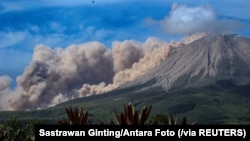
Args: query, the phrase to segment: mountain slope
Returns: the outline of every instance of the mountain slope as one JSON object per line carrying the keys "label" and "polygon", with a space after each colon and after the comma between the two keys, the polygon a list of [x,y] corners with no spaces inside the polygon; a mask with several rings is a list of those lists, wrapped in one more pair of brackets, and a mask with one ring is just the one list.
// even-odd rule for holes
{"label": "mountain slope", "polygon": [[90,97],[85,97],[72,100],[62,103],[54,107],[47,108],[42,110],[26,111],[21,111],[7,112],[9,111],[0,112],[0,119],[4,121],[14,116],[22,120],[45,120],[45,122],[56,123],[58,119],[67,117],[65,110],[66,107],[85,107],[90,113],[94,115],[94,119],[93,124],[99,124],[102,122],[108,122],[113,119],[112,112],[114,107],[119,111],[123,112],[123,104],[130,102],[134,103],[136,110],[140,110],[142,106],[152,106],[152,110],[150,114],[150,117],[156,114],[162,113],[167,114],[171,113],[177,116],[179,121],[182,116],[187,116],[188,123],[195,122],[198,124],[250,124],[250,97],[249,93],[250,89],[250,85],[238,86],[227,88],[217,85],[197,88],[188,88],[183,90],[172,92],[167,92],[160,88],[152,88],[149,90],[136,92],[130,89],[109,92],[102,95],[97,95]]}
{"label": "mountain slope", "polygon": [[238,36],[239,35],[208,35],[187,45],[185,45],[179,48],[175,48],[171,49],[170,56],[158,66],[154,69],[142,77],[131,83],[125,84],[122,88],[133,86],[142,83],[144,83],[154,78],[157,82],[153,86],[161,86],[168,90],[191,87],[196,86],[203,86],[216,83],[218,81],[223,80],[227,80],[235,84],[239,85],[246,84],[250,82],[250,39]]}

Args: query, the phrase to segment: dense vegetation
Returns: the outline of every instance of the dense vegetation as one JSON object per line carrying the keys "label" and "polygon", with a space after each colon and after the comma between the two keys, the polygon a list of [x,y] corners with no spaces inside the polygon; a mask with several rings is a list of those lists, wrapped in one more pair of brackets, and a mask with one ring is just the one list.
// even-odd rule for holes
{"label": "dense vegetation", "polygon": [[66,115],[65,108],[70,107],[83,107],[90,112],[89,114],[95,115],[95,120],[93,120],[93,124],[98,124],[101,122],[109,122],[109,120],[113,118],[112,111],[115,106],[118,111],[124,109],[122,105],[132,101],[138,111],[143,105],[152,105],[152,108],[150,116],[160,113],[172,114],[177,115],[180,117],[185,116],[189,117],[187,120],[191,119],[195,121],[199,124],[249,124],[250,118],[250,85],[242,86],[234,86],[223,84],[218,85],[200,88],[192,88],[181,90],[167,92],[160,88],[152,88],[146,91],[138,91],[136,88],[114,91],[104,94],[91,97],[80,98],[68,101],[47,109],[30,111],[4,111],[0,112],[0,120],[5,121],[11,117],[14,116],[21,120],[42,120],[47,122],[45,123],[55,123],[60,118],[64,118]]}
{"label": "dense vegetation", "polygon": [[80,98],[65,102],[50,108],[41,110],[27,111],[4,111],[0,112],[1,125],[0,126],[0,141],[4,140],[13,141],[23,141],[33,140],[34,134],[34,124],[53,124],[84,125],[93,125],[97,124],[108,125],[125,125],[148,124],[164,125],[189,124],[213,124],[249,124],[250,118],[250,85],[242,86],[236,86],[225,83],[220,83],[208,87],[192,88],[167,92],[160,88],[151,88],[150,90],[142,91],[137,91],[141,88],[136,87],[132,87],[128,89],[113,91],[105,94],[84,98]]}
{"label": "dense vegetation", "polygon": [[[143,106],[140,111],[140,112],[136,110],[134,104],[130,103],[124,106],[124,112],[118,112],[115,107],[112,113],[113,117],[108,123],[102,122],[98,123],[101,125],[178,125],[177,119],[172,114],[168,115],[164,114],[157,114],[153,116],[149,119],[150,111],[151,113],[152,106],[146,107],[148,106]],[[0,141],[34,141],[34,128],[36,124],[48,124],[41,120],[21,121],[15,117],[12,117],[5,122],[0,125]],[[69,107],[65,109],[68,117],[59,119],[53,124],[64,125],[80,125],[84,126],[91,125],[94,119],[94,115],[91,114],[86,110],[82,107]],[[186,117],[182,117],[180,124],[183,125],[187,125]]]}

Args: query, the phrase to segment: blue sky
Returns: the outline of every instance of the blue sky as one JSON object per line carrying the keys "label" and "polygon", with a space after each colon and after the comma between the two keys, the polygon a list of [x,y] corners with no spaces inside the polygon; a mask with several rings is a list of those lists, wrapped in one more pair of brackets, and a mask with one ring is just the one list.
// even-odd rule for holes
{"label": "blue sky", "polygon": [[143,43],[148,37],[156,37],[166,41],[174,40],[178,40],[183,36],[197,32],[201,32],[205,31],[221,33],[226,32],[231,32],[250,37],[250,14],[249,10],[250,0],[228,0],[226,1],[206,0],[116,0],[22,0],[0,0],[0,76],[7,75],[12,78],[12,86],[14,86],[16,77],[22,74],[25,68],[31,61],[34,47],[38,44],[43,44],[55,48],[61,47],[64,48],[72,44],[78,44],[91,41],[97,41],[105,45],[106,47],[112,49],[112,41],[120,41],[132,39]]}

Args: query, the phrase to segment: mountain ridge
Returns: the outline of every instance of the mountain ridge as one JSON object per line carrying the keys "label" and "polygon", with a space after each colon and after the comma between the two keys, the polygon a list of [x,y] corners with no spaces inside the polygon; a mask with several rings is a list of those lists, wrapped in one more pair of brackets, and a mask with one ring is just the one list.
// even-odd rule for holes
{"label": "mountain ridge", "polygon": [[121,87],[122,88],[133,86],[150,80],[155,77],[157,82],[156,81],[155,85],[159,85],[164,87],[167,90],[180,87],[204,86],[217,81],[224,80],[229,80],[236,84],[246,84],[250,82],[250,46],[250,39],[248,38],[233,34],[223,35],[208,34],[208,35],[188,44],[178,48],[173,48],[170,50],[170,54],[166,60],[146,74],[136,80],[136,81],[128,83]]}

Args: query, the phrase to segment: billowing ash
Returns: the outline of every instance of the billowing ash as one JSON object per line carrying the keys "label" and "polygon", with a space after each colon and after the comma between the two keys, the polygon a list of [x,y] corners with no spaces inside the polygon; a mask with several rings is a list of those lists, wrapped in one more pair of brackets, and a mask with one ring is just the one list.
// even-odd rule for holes
{"label": "billowing ash", "polygon": [[99,42],[91,42],[75,45],[68,46],[67,48],[59,48],[53,49],[50,47],[43,45],[38,45],[35,47],[33,57],[30,63],[25,69],[22,75],[17,78],[17,87],[14,91],[10,89],[11,79],[7,76],[0,76],[0,110],[29,110],[49,107],[64,101],[80,97],[89,96],[106,92],[114,89],[127,82],[133,81],[158,65],[168,57],[169,51],[172,48],[176,48],[192,42],[206,35],[207,34],[194,34],[194,35],[184,39],[179,42],[165,42],[159,39],[150,37],[143,43],[131,40],[127,40],[120,42],[113,42],[112,49],[109,49]]}

